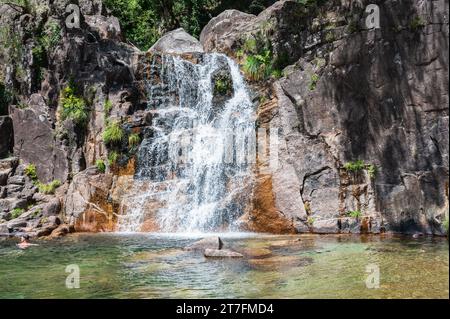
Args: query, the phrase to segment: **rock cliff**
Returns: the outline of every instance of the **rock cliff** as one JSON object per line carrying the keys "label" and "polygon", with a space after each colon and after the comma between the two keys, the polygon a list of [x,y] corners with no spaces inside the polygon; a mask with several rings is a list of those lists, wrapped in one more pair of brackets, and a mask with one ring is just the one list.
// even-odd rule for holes
{"label": "rock cliff", "polygon": [[[448,2],[444,0],[431,1],[409,0],[377,2],[380,8],[380,28],[368,30],[365,25],[367,1],[319,1],[306,5],[287,0],[279,1],[257,16],[229,9],[213,19],[204,29],[198,41],[180,29],[168,33],[147,52],[141,52],[122,38],[119,21],[111,16],[100,0],[80,0],[81,28],[68,28],[65,23],[69,1],[32,1],[30,8],[0,3],[0,104],[0,233],[29,233],[37,236],[58,235],[71,231],[113,231],[117,220],[127,207],[123,200],[127,192],[135,191],[134,178],[140,141],[151,133],[152,114],[148,108],[172,93],[162,90],[152,100],[148,100],[145,79],[160,72],[162,54],[175,54],[196,64],[205,52],[222,52],[240,62],[253,92],[259,134],[264,131],[278,135],[278,161],[275,167],[258,158],[252,208],[239,218],[242,229],[280,233],[298,232],[339,233],[421,232],[432,234],[444,234],[443,222],[448,214],[448,138]],[[142,230],[157,230],[148,211]]]}

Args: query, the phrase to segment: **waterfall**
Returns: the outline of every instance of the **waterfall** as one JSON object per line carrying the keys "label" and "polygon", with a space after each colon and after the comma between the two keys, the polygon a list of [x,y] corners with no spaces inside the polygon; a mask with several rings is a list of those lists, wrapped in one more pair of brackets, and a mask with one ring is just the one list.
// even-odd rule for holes
{"label": "waterfall", "polygon": [[[251,100],[244,80],[236,63],[224,55],[218,54],[204,54],[198,63],[193,63],[178,57],[165,55],[154,57],[151,66],[147,81],[148,103],[152,116],[152,126],[148,129],[138,152],[138,162],[134,185],[124,203],[127,211],[119,218],[118,231],[139,231],[144,220],[151,218],[161,232],[192,232],[231,231],[236,229],[236,221],[250,206],[252,183],[252,174],[255,150],[255,109]],[[229,93],[217,94],[217,75],[222,86],[229,79]]]}

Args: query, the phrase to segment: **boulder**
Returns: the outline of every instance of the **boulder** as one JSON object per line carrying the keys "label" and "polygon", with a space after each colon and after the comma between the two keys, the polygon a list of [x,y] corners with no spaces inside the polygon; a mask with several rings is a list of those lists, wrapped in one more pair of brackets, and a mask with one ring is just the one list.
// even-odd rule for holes
{"label": "boulder", "polygon": [[49,109],[41,95],[37,94],[33,94],[30,99],[28,107],[24,109],[12,108],[11,115],[14,125],[15,152],[20,155],[21,159],[26,163],[31,163],[37,166],[37,174],[41,182],[47,183],[57,179],[64,183],[67,180],[69,171],[69,164],[67,151],[55,137],[55,133],[53,129],[53,124],[49,118]]}
{"label": "boulder", "polygon": [[149,52],[158,52],[168,54],[176,54],[178,55],[190,53],[203,53],[203,48],[199,41],[190,35],[180,27],[179,29],[174,30],[167,33],[156,42],[149,50]]}
{"label": "boulder", "polygon": [[96,15],[92,16],[85,16],[85,22],[89,27],[90,30],[97,33],[101,39],[108,39],[117,41],[121,41],[121,30],[119,20],[115,17],[111,16],[107,17],[100,15]]}
{"label": "boulder", "polygon": [[220,249],[222,250],[214,249],[205,249],[204,254],[205,257],[210,258],[241,258],[244,256],[243,255],[237,252],[232,251],[227,249]]}
{"label": "boulder", "polygon": [[190,251],[196,251],[209,249],[212,250],[220,250],[222,249],[224,245],[220,237],[211,237],[209,238],[205,238],[194,243],[184,248],[185,250]]}
{"label": "boulder", "polygon": [[12,119],[8,116],[0,116],[0,159],[10,156],[13,152],[14,138],[13,124]]}
{"label": "boulder", "polygon": [[331,219],[321,220],[314,221],[312,226],[313,230],[314,233],[321,234],[334,234],[339,233],[339,228],[338,219],[334,218]]}

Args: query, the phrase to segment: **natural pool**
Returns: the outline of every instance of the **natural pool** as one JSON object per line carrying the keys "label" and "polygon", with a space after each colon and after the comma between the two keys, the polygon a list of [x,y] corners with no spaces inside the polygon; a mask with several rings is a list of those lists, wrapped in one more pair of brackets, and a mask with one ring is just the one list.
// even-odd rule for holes
{"label": "natural pool", "polygon": [[[200,254],[181,249],[202,237],[178,235],[148,234],[75,234],[68,237],[50,241],[44,240],[36,241],[40,245],[23,251],[16,248],[16,241],[0,239],[0,298],[449,298],[449,246],[446,238],[419,238],[387,236],[322,236],[314,235],[280,236],[253,234],[221,234],[225,245],[243,253],[245,257],[241,259],[225,260],[208,260]],[[65,285],[66,277],[66,265],[77,264],[80,268],[80,289],[67,289]],[[368,264],[378,265],[380,270],[380,289],[367,289],[365,282],[367,277],[366,268]]]}

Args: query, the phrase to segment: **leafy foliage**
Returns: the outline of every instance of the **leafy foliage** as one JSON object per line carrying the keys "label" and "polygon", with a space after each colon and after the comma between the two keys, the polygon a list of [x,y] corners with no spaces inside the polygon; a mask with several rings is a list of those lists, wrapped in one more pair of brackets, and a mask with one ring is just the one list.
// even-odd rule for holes
{"label": "leafy foliage", "polygon": [[11,214],[11,218],[14,219],[18,218],[19,217],[24,213],[24,209],[20,208],[16,208],[12,210]]}
{"label": "leafy foliage", "polygon": [[265,50],[262,54],[258,54],[252,55],[247,56],[244,62],[243,68],[245,73],[249,76],[251,80],[258,81],[265,79],[271,75],[273,71],[272,64],[272,54],[270,50]]}
{"label": "leafy foliage", "polygon": [[355,210],[353,211],[349,211],[347,212],[347,216],[357,219],[358,219],[362,216],[362,212],[359,210]]}
{"label": "leafy foliage", "polygon": [[346,163],[344,166],[344,168],[348,171],[354,172],[358,172],[363,170],[365,169],[365,165],[364,161],[360,160],[356,160],[356,161]]}
{"label": "leafy foliage", "polygon": [[24,170],[25,175],[29,177],[32,181],[37,181],[38,179],[36,167],[34,164],[30,164],[26,166]]}
{"label": "leafy foliage", "polygon": [[250,13],[256,14],[275,2],[275,0],[166,0],[162,1],[156,0],[104,0],[105,4],[120,21],[122,29],[127,39],[143,50],[147,50],[166,32],[181,27],[197,38],[204,26],[209,22],[211,18],[226,10],[231,8]]}
{"label": "leafy foliage", "polygon": [[36,44],[32,51],[35,62],[36,65],[42,67],[46,66],[48,62],[47,59],[48,54],[54,49],[60,40],[61,36],[60,34],[61,28],[58,23],[54,21],[50,21],[45,25],[43,29],[39,31],[36,37]]}
{"label": "leafy foliage", "polygon": [[72,83],[63,90],[60,100],[62,107],[61,117],[63,121],[68,118],[73,120],[75,124],[83,126],[87,123],[88,117],[88,111],[89,111],[83,98],[76,95],[76,91]]}
{"label": "leafy foliage", "polygon": [[38,182],[37,185],[40,193],[47,194],[54,194],[56,190],[60,185],[61,187],[61,183],[59,180],[55,180],[47,184],[42,183]]}
{"label": "leafy foliage", "polygon": [[119,153],[115,151],[111,151],[108,156],[108,161],[110,166],[115,165],[119,158]]}
{"label": "leafy foliage", "polygon": [[376,177],[377,171],[377,167],[375,165],[371,164],[367,166],[367,171],[369,175],[369,177],[373,179],[374,178]]}
{"label": "leafy foliage", "polygon": [[103,138],[103,142],[106,144],[117,144],[121,142],[124,138],[125,134],[121,126],[120,122],[116,121],[114,122],[108,123],[108,124],[102,136]]}
{"label": "leafy foliage", "polygon": [[105,173],[106,169],[106,166],[103,160],[100,159],[96,161],[96,166],[97,170],[101,173]]}
{"label": "leafy foliage", "polygon": [[318,75],[314,73],[315,74],[312,74],[310,79],[309,88],[310,91],[314,91],[320,78],[319,75]]}
{"label": "leafy foliage", "polygon": [[409,26],[412,31],[416,31],[422,28],[426,25],[422,18],[420,16],[416,16],[410,21],[410,25]]}
{"label": "leafy foliage", "polygon": [[129,135],[128,140],[129,147],[133,148],[140,144],[140,138],[138,134],[134,133],[133,133]]}
{"label": "leafy foliage", "polygon": [[108,99],[107,99],[104,104],[104,111],[105,115],[108,115],[111,111],[113,107],[113,106],[112,102]]}

